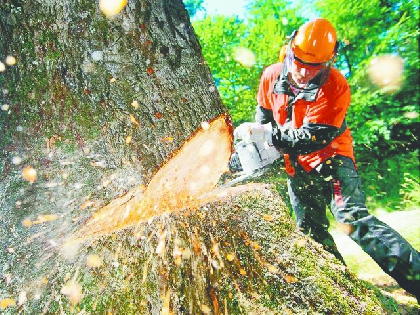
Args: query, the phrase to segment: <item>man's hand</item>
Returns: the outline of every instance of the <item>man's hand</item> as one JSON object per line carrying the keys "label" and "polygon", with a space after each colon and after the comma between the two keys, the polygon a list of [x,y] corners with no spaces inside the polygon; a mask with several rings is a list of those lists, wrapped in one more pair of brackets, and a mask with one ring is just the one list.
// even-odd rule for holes
{"label": "man's hand", "polygon": [[250,143],[255,142],[260,143],[266,141],[271,145],[272,143],[272,128],[271,123],[265,124],[246,122],[235,128],[234,132],[234,136],[235,140],[242,139],[246,143]]}

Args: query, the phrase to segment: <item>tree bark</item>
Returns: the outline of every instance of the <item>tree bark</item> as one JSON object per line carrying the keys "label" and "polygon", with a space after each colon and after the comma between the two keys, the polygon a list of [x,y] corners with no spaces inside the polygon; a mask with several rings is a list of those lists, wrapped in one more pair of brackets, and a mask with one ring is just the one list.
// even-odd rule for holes
{"label": "tree bark", "polygon": [[[95,0],[65,1],[7,0],[0,3],[0,57],[5,68],[0,74],[0,127],[0,184],[1,246],[0,263],[3,280],[0,285],[1,306],[9,314],[24,313],[156,314],[252,314],[256,312],[267,314],[303,313],[308,309],[318,312],[340,314],[335,308],[347,309],[347,313],[381,313],[381,308],[373,295],[341,265],[296,230],[281,199],[267,186],[253,186],[209,193],[213,197],[202,204],[175,209],[119,231],[81,243],[79,248],[61,246],[68,236],[83,230],[86,222],[107,205],[151,182],[158,172],[202,125],[226,114],[181,0],[131,0],[119,15],[107,19],[99,10]],[[17,63],[10,62],[7,56],[15,56]]]}
{"label": "tree bark", "polygon": [[[173,150],[178,148],[201,124],[225,112],[207,66],[201,54],[201,49],[190,23],[188,15],[181,1],[130,1],[122,13],[110,20],[100,13],[96,1],[40,1],[30,0],[18,6],[19,1],[7,1],[2,6],[1,36],[1,56],[13,55],[17,58],[17,65],[5,71],[2,80],[3,94],[0,101],[10,104],[11,115],[2,114],[3,130],[9,131],[8,137],[12,137],[18,124],[24,128],[25,145],[33,147],[32,138],[45,140],[53,138],[56,146],[60,142],[84,148],[88,147],[93,151],[103,154],[110,166],[122,165],[124,160],[134,161],[146,179],[165,161]],[[127,135],[133,137],[130,145],[125,144]]]}

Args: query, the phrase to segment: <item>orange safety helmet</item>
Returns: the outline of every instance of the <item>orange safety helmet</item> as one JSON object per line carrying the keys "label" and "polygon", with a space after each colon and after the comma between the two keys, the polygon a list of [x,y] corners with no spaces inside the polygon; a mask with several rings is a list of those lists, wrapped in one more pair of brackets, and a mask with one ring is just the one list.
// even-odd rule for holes
{"label": "orange safety helmet", "polygon": [[304,62],[312,64],[323,63],[330,61],[335,55],[338,49],[337,42],[336,31],[330,22],[322,18],[317,18],[317,19],[307,22],[300,27],[292,40],[291,47],[295,56],[296,57]]}

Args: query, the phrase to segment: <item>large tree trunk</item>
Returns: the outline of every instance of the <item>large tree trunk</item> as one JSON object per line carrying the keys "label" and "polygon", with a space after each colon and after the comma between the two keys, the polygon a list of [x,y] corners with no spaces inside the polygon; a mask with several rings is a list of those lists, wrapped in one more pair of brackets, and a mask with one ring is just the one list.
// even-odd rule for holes
{"label": "large tree trunk", "polygon": [[[111,19],[106,19],[99,11],[96,1],[32,1],[22,1],[23,5],[13,5],[21,1],[7,1],[2,5],[0,50],[2,58],[11,55],[17,57],[17,65],[2,74],[2,103],[10,104],[11,114],[2,113],[2,124],[7,133],[2,145],[16,146],[16,138],[22,138],[24,147],[34,148],[33,139],[37,139],[45,146],[48,138],[52,151],[58,146],[86,148],[102,157],[109,167],[117,167],[129,161],[147,178],[166,160],[171,152],[182,144],[202,123],[225,112],[202,55],[200,46],[189,21],[188,14],[181,1],[130,1],[124,11]],[[18,125],[23,126],[23,132],[13,136]],[[131,144],[126,144],[126,136],[131,136]]]}
{"label": "large tree trunk", "polygon": [[[94,314],[200,314],[303,313],[307,310],[338,314],[336,308],[342,308],[344,313],[377,313],[380,309],[373,295],[327,254],[296,231],[281,200],[270,187],[255,186],[210,192],[198,202],[190,201],[203,192],[203,185],[181,205],[177,201],[192,189],[179,189],[172,195],[167,188],[159,199],[160,183],[180,179],[170,171],[185,166],[183,182],[188,181],[190,161],[181,157],[198,153],[184,143],[200,134],[204,122],[222,122],[220,140],[212,132],[213,138],[223,144],[220,154],[226,154],[226,143],[230,144],[229,123],[200,48],[181,0],[132,0],[118,16],[107,18],[100,13],[96,1],[7,0],[0,3],[0,57],[6,68],[0,75],[0,128],[0,172],[1,246],[0,263],[3,280],[0,285],[1,307],[10,313],[68,313],[82,311]],[[138,207],[143,197],[149,198],[145,207],[152,208],[152,200],[165,211],[150,213],[146,216],[133,215],[128,223],[123,212]],[[110,217],[111,230],[90,232],[92,219]],[[225,168],[222,157],[211,165],[216,173]],[[123,225],[111,223],[117,211]],[[17,58],[16,66],[9,60],[7,55]],[[154,194],[143,189],[152,186]]]}

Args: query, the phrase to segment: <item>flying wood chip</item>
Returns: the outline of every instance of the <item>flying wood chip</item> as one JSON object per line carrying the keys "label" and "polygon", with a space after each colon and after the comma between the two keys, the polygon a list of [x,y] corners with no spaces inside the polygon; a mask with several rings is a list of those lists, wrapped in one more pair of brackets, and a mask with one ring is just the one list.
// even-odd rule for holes
{"label": "flying wood chip", "polygon": [[15,300],[10,298],[8,298],[0,300],[0,307],[1,309],[5,309],[9,307],[14,307],[16,304]]}
{"label": "flying wood chip", "polygon": [[222,174],[227,171],[232,145],[232,128],[225,115],[221,115],[210,123],[208,128],[200,128],[157,172],[146,187],[141,185],[131,190],[126,194],[114,200],[97,211],[71,238],[67,243],[74,241],[82,241],[94,237],[109,234],[115,231],[127,228],[146,221],[155,216],[188,208],[194,208],[208,201],[208,198],[214,198],[209,193],[214,190]]}

